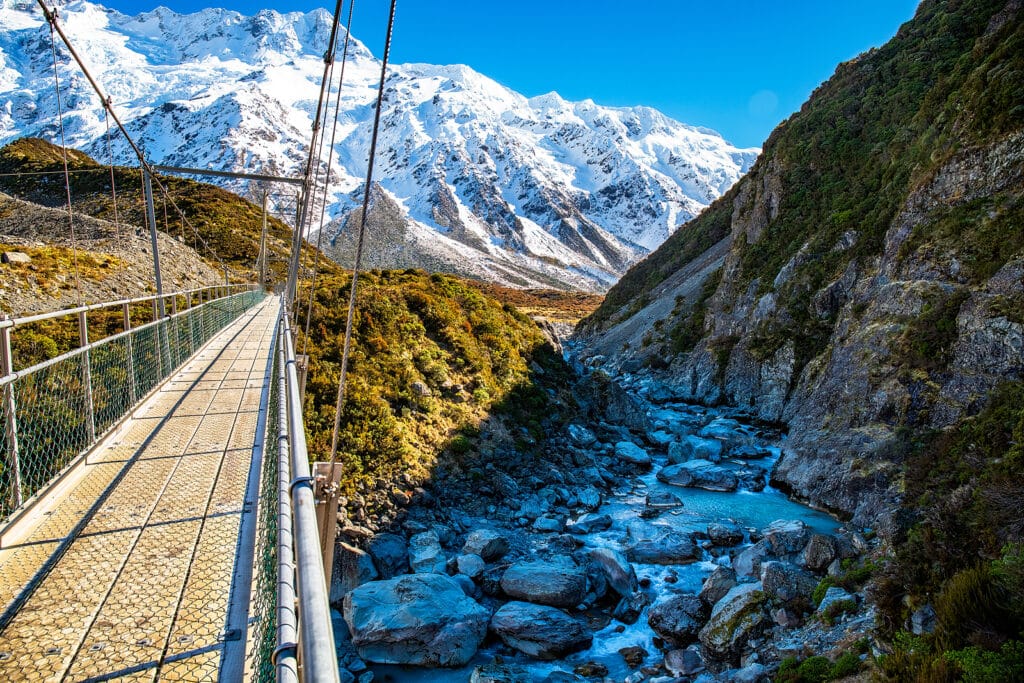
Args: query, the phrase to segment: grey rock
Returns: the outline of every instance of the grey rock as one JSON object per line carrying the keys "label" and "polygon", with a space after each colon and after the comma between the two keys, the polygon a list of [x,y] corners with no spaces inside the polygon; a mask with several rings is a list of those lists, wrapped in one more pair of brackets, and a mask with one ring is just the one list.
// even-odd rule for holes
{"label": "grey rock", "polygon": [[824,534],[813,534],[801,554],[800,563],[812,571],[819,572],[825,571],[836,557],[836,550],[835,543],[832,537]]}
{"label": "grey rock", "polygon": [[670,444],[668,448],[668,459],[670,463],[680,463],[692,460],[705,460],[717,462],[721,459],[723,450],[722,442],[715,439],[702,438],[694,435],[687,435]]}
{"label": "grey rock", "polygon": [[699,559],[699,550],[695,543],[692,535],[666,527],[652,526],[643,526],[634,524],[629,527],[629,534],[633,541],[627,548],[626,556],[631,562],[664,565],[683,564]]}
{"label": "grey rock", "polygon": [[537,518],[533,523],[533,530],[544,533],[561,533],[565,528],[565,517],[561,515],[545,515]]}
{"label": "grey rock", "polygon": [[465,595],[459,585],[448,576],[440,574],[414,574],[388,580],[367,583],[349,592],[343,600],[343,614],[352,636],[352,641],[360,657],[370,662],[404,664],[423,666],[462,666],[472,658],[486,634],[489,616],[487,610]]}
{"label": "grey rock", "polygon": [[606,530],[612,526],[612,518],[608,514],[587,513],[566,525],[566,531],[572,534],[579,535],[583,535]]}
{"label": "grey rock", "polygon": [[771,554],[767,543],[763,538],[756,543],[744,549],[732,559],[732,565],[735,570],[738,577],[743,578],[751,578],[759,576],[761,562]]}
{"label": "grey rock", "polygon": [[15,263],[16,264],[30,263],[32,259],[29,255],[23,252],[15,251],[4,251],[0,256],[0,262],[7,264]]}
{"label": "grey rock", "polygon": [[767,625],[769,620],[764,608],[765,596],[760,583],[749,583],[736,586],[714,606],[710,618],[699,633],[699,640],[709,654],[722,660],[737,661],[750,640],[760,635]]}
{"label": "grey rock", "polygon": [[663,664],[670,674],[679,677],[691,676],[695,674],[699,673],[705,669],[704,663],[698,651],[691,649],[675,649],[666,653]]}
{"label": "grey rock", "polygon": [[760,459],[773,456],[773,451],[768,447],[757,444],[745,444],[731,448],[727,457],[743,460],[749,460]]}
{"label": "grey rock", "polygon": [[682,507],[683,503],[679,497],[669,492],[653,492],[646,496],[645,504],[647,508],[654,510],[661,510]]}
{"label": "grey rock", "polygon": [[483,573],[486,565],[482,558],[478,555],[469,553],[460,555],[456,559],[456,564],[459,573],[473,579],[475,579]]}
{"label": "grey rock", "polygon": [[475,667],[470,677],[470,683],[519,683],[530,678],[527,670],[520,666],[491,663],[487,665]]}
{"label": "grey rock", "polygon": [[935,629],[937,618],[935,610],[929,603],[914,611],[911,616],[911,630],[914,635],[923,635],[933,633]]}
{"label": "grey rock", "polygon": [[503,534],[487,529],[479,529],[469,534],[463,547],[463,553],[478,555],[487,562],[493,562],[504,556],[509,551],[509,544],[507,539]]}
{"label": "grey rock", "polygon": [[597,548],[590,551],[589,556],[602,570],[611,588],[622,597],[630,596],[638,590],[638,583],[634,568],[623,554],[610,548]]}
{"label": "grey rock", "polygon": [[414,573],[445,573],[447,559],[443,550],[436,532],[432,530],[413,535],[409,541],[409,563]]}
{"label": "grey rock", "polygon": [[709,576],[705,579],[700,592],[698,596],[703,604],[709,608],[713,606],[731,590],[737,584],[735,571],[726,567],[716,567]]}
{"label": "grey rock", "polygon": [[668,484],[685,487],[700,488],[713,491],[735,491],[738,485],[738,479],[732,471],[706,460],[692,460],[687,462],[666,466],[657,473],[658,480]]}
{"label": "grey rock", "polygon": [[650,455],[642,448],[628,441],[621,441],[615,444],[615,455],[621,461],[631,464],[643,466],[650,466],[652,462]]}
{"label": "grey rock", "polygon": [[602,499],[600,492],[592,487],[588,487],[579,491],[577,495],[579,506],[584,509],[590,511],[595,510],[601,505]]}
{"label": "grey rock", "polygon": [[646,594],[641,591],[637,591],[634,595],[622,597],[612,612],[612,617],[617,620],[625,624],[635,624],[643,610],[651,602]]}
{"label": "grey rock", "polygon": [[721,546],[732,546],[742,542],[744,535],[743,530],[734,520],[728,519],[724,519],[709,523],[707,529],[708,536],[714,545]]}
{"label": "grey rock", "polygon": [[768,671],[765,666],[759,663],[753,663],[733,672],[730,680],[736,683],[766,683],[769,679]]}
{"label": "grey rock", "polygon": [[549,660],[589,647],[594,634],[583,624],[557,608],[523,602],[513,601],[506,604],[496,611],[491,620],[490,629],[507,645],[532,657]]}
{"label": "grey rock", "polygon": [[404,538],[395,534],[385,533],[378,533],[370,541],[367,549],[373,560],[381,579],[389,579],[406,573],[410,570],[406,542]]}
{"label": "grey rock", "polygon": [[502,576],[500,584],[503,591],[512,598],[535,603],[559,607],[572,607],[582,603],[587,592],[587,580],[585,571],[566,561],[549,562],[537,560],[533,561],[518,562],[510,566]]}
{"label": "grey rock", "polygon": [[655,633],[673,645],[681,647],[688,645],[696,640],[704,620],[706,608],[698,596],[691,594],[681,594],[655,604],[648,612],[648,624]]}
{"label": "grey rock", "polygon": [[776,520],[762,531],[762,537],[769,547],[771,554],[781,557],[801,552],[806,545],[811,535],[810,529],[800,520]]}
{"label": "grey rock", "polygon": [[379,575],[369,554],[358,548],[343,542],[338,542],[335,547],[330,588],[330,604],[339,604],[345,594],[358,586],[378,578]]}
{"label": "grey rock", "polygon": [[828,588],[817,610],[819,614],[824,613],[832,604],[847,601],[852,601],[856,603],[856,597],[837,585]]}
{"label": "grey rock", "polygon": [[760,578],[765,593],[774,603],[784,605],[802,599],[808,601],[818,582],[814,576],[790,563],[775,561],[761,563],[760,572]]}
{"label": "grey rock", "polygon": [[569,434],[573,441],[586,448],[592,446],[597,440],[595,435],[591,430],[584,426],[576,424],[570,424],[568,427]]}
{"label": "grey rock", "polygon": [[785,607],[780,607],[771,612],[773,621],[780,626],[787,629],[791,629],[799,627],[802,623],[801,617],[792,610]]}
{"label": "grey rock", "polygon": [[411,385],[412,391],[418,396],[423,397],[427,397],[432,396],[432,392],[430,388],[424,383],[419,381],[414,381]]}

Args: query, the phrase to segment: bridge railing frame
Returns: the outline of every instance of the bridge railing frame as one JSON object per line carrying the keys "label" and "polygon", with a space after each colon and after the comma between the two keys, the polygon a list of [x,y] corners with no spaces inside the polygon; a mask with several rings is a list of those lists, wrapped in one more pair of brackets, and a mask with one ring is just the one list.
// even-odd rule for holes
{"label": "bridge railing frame", "polygon": [[[257,284],[215,286],[89,305],[69,309],[0,320],[0,514],[0,531],[7,529],[46,491],[70,470],[143,399],[153,391],[217,332],[257,302],[261,295]],[[18,327],[69,317],[77,318],[78,348],[26,368],[15,370],[11,340]],[[124,331],[90,342],[88,312],[121,308]],[[151,305],[154,322],[132,326],[132,307]],[[160,320],[161,303],[170,313]]]}
{"label": "bridge railing frame", "polygon": [[[322,560],[313,478],[310,469],[292,331],[286,308],[282,300],[265,455],[261,503],[262,508],[254,583],[255,627],[252,633],[250,678],[260,683],[296,683],[300,681],[338,683],[340,675],[331,622],[328,587]],[[265,596],[273,590],[273,602]],[[277,495],[273,501],[268,498],[272,491]]]}

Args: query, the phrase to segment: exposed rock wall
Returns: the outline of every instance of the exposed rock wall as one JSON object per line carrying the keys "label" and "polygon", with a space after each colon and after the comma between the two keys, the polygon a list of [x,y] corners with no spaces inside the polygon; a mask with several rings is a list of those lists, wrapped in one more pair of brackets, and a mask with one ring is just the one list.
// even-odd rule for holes
{"label": "exposed rock wall", "polygon": [[[923,131],[915,146],[902,144],[890,125],[883,130],[885,145],[917,155],[915,164],[872,150],[857,158],[868,160],[859,172],[830,171],[844,182],[825,192],[819,182],[829,171],[816,164],[839,163],[843,145],[866,145],[867,132],[821,143],[827,155],[801,155],[788,131],[825,109],[831,126],[867,124],[855,115],[836,119],[832,100],[857,103],[864,83],[899,60],[898,45],[909,45],[950,8],[928,1],[890,45],[842,66],[802,110],[776,130],[751,172],[723,200],[731,203],[729,246],[715,291],[702,301],[679,293],[699,291],[709,274],[678,263],[684,281],[635,294],[631,308],[601,312],[581,328],[586,357],[600,355],[613,371],[650,367],[673,396],[712,404],[723,403],[745,408],[762,420],[788,423],[791,437],[773,478],[776,484],[866,524],[884,523],[896,509],[902,487],[899,439],[905,430],[942,429],[979,410],[999,382],[1024,380],[1024,130],[1018,122],[997,132],[980,113],[986,97],[970,90],[972,78],[1005,58],[998,41],[1020,33],[1022,4],[1013,0],[987,15],[997,3],[974,7],[978,38],[966,44],[978,66],[957,96],[982,98],[970,106],[959,104],[949,120],[925,107],[935,105],[926,97],[907,130]],[[815,212],[831,194],[845,192],[860,203],[855,211],[825,214],[828,225],[809,221],[794,231],[792,223]],[[865,106],[887,106],[907,83],[896,80],[879,102],[860,102]],[[875,198],[890,202],[888,213],[870,213]],[[686,342],[685,326],[698,325],[698,341]],[[878,190],[850,187],[854,182],[878,185]],[[750,263],[770,264],[752,273]],[[922,123],[924,115],[936,116],[937,122]],[[801,205],[800,193],[815,196]],[[690,230],[701,230],[699,217]]]}

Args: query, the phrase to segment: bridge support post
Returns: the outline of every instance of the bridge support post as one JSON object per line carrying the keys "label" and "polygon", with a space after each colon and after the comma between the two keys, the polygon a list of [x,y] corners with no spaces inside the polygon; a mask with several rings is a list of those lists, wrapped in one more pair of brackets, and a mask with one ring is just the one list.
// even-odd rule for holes
{"label": "bridge support post", "polygon": [[[20,507],[23,501],[22,483],[20,469],[19,446],[17,436],[16,406],[13,382],[8,382],[3,388],[3,409],[5,424],[5,437],[9,461],[8,465],[11,473],[11,490],[10,494],[13,507]],[[0,332],[0,369],[5,377],[13,373],[13,360],[11,351],[10,334],[12,328],[4,327]],[[1,319],[7,319],[5,314]]]}
{"label": "bridge support post", "polygon": [[[130,397],[133,406],[137,400],[136,375],[134,360],[133,343],[133,335],[129,334],[125,336],[127,351],[127,363]],[[128,303],[122,304],[123,324],[124,332],[130,332],[132,328],[130,316],[130,307]]]}
{"label": "bridge support post", "polygon": [[342,464],[325,462],[315,462],[314,467],[314,476],[316,480],[316,490],[317,494],[316,507],[318,527],[320,531],[325,580],[330,584],[333,568],[334,551],[337,533],[337,519],[339,504],[338,494],[339,490],[338,486],[342,473]]}
{"label": "bridge support post", "polygon": [[85,395],[87,418],[86,426],[89,443],[94,443],[96,439],[96,422],[91,369],[91,350],[89,346],[88,319],[86,311],[81,311],[78,315],[79,339],[80,347],[84,349],[82,371],[82,379]]}

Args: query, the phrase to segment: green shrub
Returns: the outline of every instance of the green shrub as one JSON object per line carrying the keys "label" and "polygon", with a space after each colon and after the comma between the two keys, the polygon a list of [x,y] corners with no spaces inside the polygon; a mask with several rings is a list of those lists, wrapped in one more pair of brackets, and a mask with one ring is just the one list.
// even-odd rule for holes
{"label": "green shrub", "polygon": [[998,651],[987,651],[977,647],[973,647],[947,652],[944,657],[959,668],[964,683],[1001,683],[1024,680],[1024,643],[1014,640],[1005,642]]}
{"label": "green shrub", "polygon": [[857,607],[856,601],[852,599],[845,599],[833,602],[828,605],[822,614],[822,618],[827,625],[833,626],[837,619],[844,614],[855,612]]}
{"label": "green shrub", "polygon": [[832,665],[829,672],[829,680],[835,680],[856,674],[862,669],[862,662],[859,656],[853,652],[846,652],[839,657]]}

